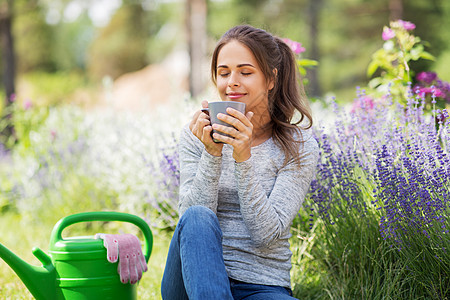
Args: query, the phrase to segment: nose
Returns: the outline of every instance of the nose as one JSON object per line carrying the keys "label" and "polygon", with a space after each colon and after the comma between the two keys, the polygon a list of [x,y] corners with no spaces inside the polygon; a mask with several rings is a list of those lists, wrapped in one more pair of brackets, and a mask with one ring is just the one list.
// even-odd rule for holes
{"label": "nose", "polygon": [[234,72],[232,72],[229,77],[228,82],[228,86],[231,87],[238,87],[240,86],[239,81],[237,77],[237,74]]}

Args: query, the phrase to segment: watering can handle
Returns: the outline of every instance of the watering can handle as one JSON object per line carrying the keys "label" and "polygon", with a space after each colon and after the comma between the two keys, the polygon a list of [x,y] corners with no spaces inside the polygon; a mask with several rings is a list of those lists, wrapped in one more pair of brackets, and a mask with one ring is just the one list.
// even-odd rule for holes
{"label": "watering can handle", "polygon": [[99,221],[118,221],[131,223],[135,225],[143,232],[145,241],[143,252],[147,263],[148,261],[152,250],[153,242],[153,238],[152,233],[149,226],[144,220],[137,216],[130,214],[118,212],[110,212],[102,211],[100,212],[88,212],[80,213],[68,216],[61,219],[56,223],[52,231],[50,241],[51,245],[62,239],[62,231],[67,227],[73,224],[82,222]]}

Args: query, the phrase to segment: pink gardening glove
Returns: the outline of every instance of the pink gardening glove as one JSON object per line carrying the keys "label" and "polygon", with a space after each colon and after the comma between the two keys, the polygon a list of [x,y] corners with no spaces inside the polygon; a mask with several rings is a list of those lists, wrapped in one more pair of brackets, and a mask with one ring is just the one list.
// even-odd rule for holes
{"label": "pink gardening glove", "polygon": [[118,267],[118,273],[119,273],[121,282],[125,284],[129,282],[133,284],[137,283],[142,277],[142,273],[147,271],[147,265],[141,249],[141,245],[139,239],[135,236],[131,234],[118,234],[114,235],[110,234],[100,234],[96,234],[95,238],[99,239],[103,239],[105,248],[107,249],[107,260],[113,264],[119,260]]}

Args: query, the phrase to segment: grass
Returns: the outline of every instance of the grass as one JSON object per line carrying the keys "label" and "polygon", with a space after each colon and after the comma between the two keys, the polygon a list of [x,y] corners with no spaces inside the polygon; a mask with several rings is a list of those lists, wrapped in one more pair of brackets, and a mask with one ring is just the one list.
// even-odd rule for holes
{"label": "grass", "polygon": [[[3,213],[0,219],[0,227],[2,230],[0,236],[0,243],[1,243],[25,261],[33,265],[41,265],[31,252],[32,248],[37,246],[47,253],[51,230],[53,229],[53,224],[31,224],[25,220],[20,215],[13,213]],[[170,236],[167,232],[155,231],[153,229],[154,241],[152,253],[148,263],[149,270],[145,273],[139,284],[138,291],[138,299],[161,299],[160,292],[160,283],[162,276],[170,240]],[[17,275],[14,272],[4,261],[0,259],[0,299],[34,299]],[[89,227],[74,228],[73,233],[78,232],[85,231],[83,235],[92,235],[98,232],[105,232],[106,227],[95,226]]]}

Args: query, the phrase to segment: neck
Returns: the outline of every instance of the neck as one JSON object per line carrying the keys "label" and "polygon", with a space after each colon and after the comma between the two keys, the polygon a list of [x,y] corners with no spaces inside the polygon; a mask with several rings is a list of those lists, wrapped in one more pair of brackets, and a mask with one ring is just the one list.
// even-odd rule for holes
{"label": "neck", "polygon": [[256,146],[264,142],[269,139],[272,135],[272,125],[270,121],[262,124],[260,123],[253,123],[254,127],[253,126],[252,142],[252,146]]}

